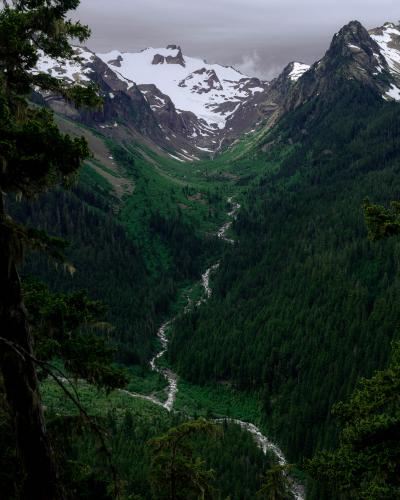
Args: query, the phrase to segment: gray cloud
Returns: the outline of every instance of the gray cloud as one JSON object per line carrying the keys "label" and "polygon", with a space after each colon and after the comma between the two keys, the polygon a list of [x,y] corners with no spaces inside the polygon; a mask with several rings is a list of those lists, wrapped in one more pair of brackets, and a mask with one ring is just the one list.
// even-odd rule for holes
{"label": "gray cloud", "polygon": [[82,0],[76,17],[92,27],[92,36],[87,45],[96,51],[107,51],[114,48],[125,51],[136,51],[148,46],[163,47],[170,43],[180,44],[187,55],[197,56],[213,62],[236,66],[245,73],[266,78],[274,77],[289,61],[296,60],[311,63],[321,56],[327,48],[334,33],[352,19],[358,19],[368,28],[379,26],[388,20],[397,21],[400,17],[400,7],[397,0],[203,0]]}

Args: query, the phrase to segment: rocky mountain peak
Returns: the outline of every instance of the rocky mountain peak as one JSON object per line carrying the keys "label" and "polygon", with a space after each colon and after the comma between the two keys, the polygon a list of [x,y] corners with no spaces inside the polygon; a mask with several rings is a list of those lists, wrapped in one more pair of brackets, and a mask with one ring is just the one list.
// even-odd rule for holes
{"label": "rocky mountain peak", "polygon": [[336,35],[326,56],[330,57],[334,64],[340,63],[340,67],[345,70],[348,78],[357,80],[378,92],[385,100],[400,100],[400,26],[393,23],[385,23],[382,27],[367,31],[358,21],[353,21],[347,25]]}
{"label": "rocky mountain peak", "polygon": [[190,75],[179,83],[179,87],[186,87],[190,85],[193,92],[196,92],[200,94],[209,92],[213,90],[223,90],[223,87],[214,69],[208,69],[204,67],[191,73]]}
{"label": "rocky mountain peak", "polygon": [[[386,99],[397,98],[397,88],[395,84],[394,74],[390,67],[390,62],[384,49],[388,49],[389,38],[387,32],[395,28],[387,28],[373,36],[357,21],[351,21],[335,34],[328,50],[322,59],[313,64],[311,68],[298,80],[288,94],[288,98],[285,103],[285,109],[290,110],[301,105],[312,97],[318,95],[322,96],[333,92],[347,81],[355,81]],[[400,71],[400,52],[391,50],[393,60],[398,57]]]}
{"label": "rocky mountain peak", "polygon": [[159,53],[154,55],[152,63],[153,65],[166,64],[177,64],[185,67],[186,65],[181,48],[180,46],[174,45],[168,45],[166,49],[168,53],[167,55],[161,54]]}
{"label": "rocky mountain peak", "polygon": [[346,25],[334,36],[329,49],[324,58],[326,62],[330,62],[341,65],[346,64],[351,60],[357,61],[362,67],[371,65],[375,68],[378,62],[384,64],[384,58],[380,56],[380,51],[379,46],[371,37],[367,30],[363,27],[361,23],[357,21],[352,21]]}
{"label": "rocky mountain peak", "polygon": [[181,51],[181,47],[179,45],[173,44],[169,44],[171,45],[167,45],[167,49],[170,50],[176,50]]}
{"label": "rocky mountain peak", "polygon": [[116,59],[112,60],[111,59],[108,63],[113,66],[117,67],[121,67],[121,63],[123,60],[122,56],[120,54]]}
{"label": "rocky mountain peak", "polygon": [[310,66],[304,63],[294,61],[286,65],[286,66],[278,77],[271,81],[268,87],[268,100],[270,104],[281,105],[287,98],[296,82],[310,69]]}
{"label": "rocky mountain peak", "polygon": [[356,39],[363,39],[368,40],[368,32],[362,24],[357,20],[352,20],[341,28],[338,33],[334,36],[333,40],[338,39],[344,38],[348,41],[349,38]]}

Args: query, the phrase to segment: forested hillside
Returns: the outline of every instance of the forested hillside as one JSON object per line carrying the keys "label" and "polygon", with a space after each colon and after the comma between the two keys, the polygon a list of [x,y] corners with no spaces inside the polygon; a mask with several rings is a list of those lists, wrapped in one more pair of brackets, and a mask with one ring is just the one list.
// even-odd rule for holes
{"label": "forested hillside", "polygon": [[223,383],[255,394],[262,402],[267,425],[292,460],[300,461],[318,449],[333,447],[337,437],[337,424],[329,414],[333,403],[350,395],[359,377],[371,375],[375,369],[385,366],[393,339],[398,337],[399,311],[399,243],[395,239],[372,244],[368,239],[361,208],[365,197],[384,204],[400,195],[400,116],[397,104],[386,103],[376,94],[353,82],[342,82],[340,89],[326,96],[312,98],[307,104],[284,118],[276,129],[267,134],[257,153],[241,160],[240,164],[263,164],[266,172],[250,189],[234,226],[237,242],[225,255],[213,283],[214,294],[208,304],[175,322],[169,358],[182,376],[201,383]]}
{"label": "forested hillside", "polygon": [[[49,283],[54,290],[86,290],[92,297],[103,301],[107,308],[107,319],[113,327],[111,337],[117,348],[117,360],[126,364],[146,366],[151,354],[156,330],[176,296],[179,288],[185,283],[199,278],[207,260],[218,247],[218,243],[207,239],[195,221],[207,220],[207,207],[188,200],[191,191],[184,185],[176,186],[153,172],[151,166],[133,154],[114,144],[112,151],[119,165],[125,169],[125,176],[134,186],[134,194],[117,199],[110,183],[90,166],[86,166],[77,185],[71,190],[60,190],[45,195],[34,201],[15,202],[11,197],[8,203],[13,214],[20,221],[64,239],[67,243],[66,256],[75,269],[72,273],[53,263],[45,256],[35,253],[28,253],[23,270],[25,276],[34,275]],[[221,198],[212,199],[214,216],[218,216]],[[187,216],[179,206],[184,200],[190,212]]]}

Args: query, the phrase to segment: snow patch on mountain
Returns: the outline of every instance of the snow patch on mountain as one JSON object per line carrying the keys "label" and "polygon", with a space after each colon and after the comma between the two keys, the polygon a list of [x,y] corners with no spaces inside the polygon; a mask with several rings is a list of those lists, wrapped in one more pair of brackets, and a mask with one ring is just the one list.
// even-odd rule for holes
{"label": "snow patch on mountain", "polygon": [[289,78],[293,81],[297,81],[304,73],[310,69],[310,65],[305,64],[300,62],[294,62],[292,71],[289,74]]}
{"label": "snow patch on mountain", "polygon": [[385,93],[383,97],[387,100],[389,100],[387,98],[393,99],[397,101],[400,101],[400,88],[399,88],[393,84],[391,84],[391,86],[389,90]]}
{"label": "snow patch on mountain", "polygon": [[93,71],[90,67],[84,67],[94,61],[95,55],[91,52],[79,47],[75,47],[75,56],[79,58],[82,61],[68,60],[56,60],[42,54],[39,59],[36,72],[46,73],[56,78],[64,80],[69,83],[77,84],[90,82],[89,76]]}
{"label": "snow patch on mountain", "polygon": [[385,58],[391,71],[400,76],[400,27],[396,26],[392,23],[387,23],[379,30],[373,30],[371,36],[379,45],[382,54]]}

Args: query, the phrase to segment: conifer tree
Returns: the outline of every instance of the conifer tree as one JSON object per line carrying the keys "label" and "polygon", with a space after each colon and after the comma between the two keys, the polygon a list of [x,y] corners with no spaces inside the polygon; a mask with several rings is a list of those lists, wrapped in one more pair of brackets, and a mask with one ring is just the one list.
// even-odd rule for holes
{"label": "conifer tree", "polygon": [[365,220],[368,230],[368,236],[370,240],[375,241],[393,236],[400,235],[400,202],[396,201],[392,201],[389,208],[380,205],[372,204],[366,199],[363,204]]}
{"label": "conifer tree", "polygon": [[53,452],[47,436],[38,385],[32,337],[23,300],[17,267],[21,260],[24,247],[29,245],[57,257],[61,255],[62,243],[44,233],[18,224],[12,220],[6,209],[6,198],[13,195],[32,199],[60,183],[66,185],[71,182],[82,162],[90,153],[83,137],[74,139],[59,132],[50,112],[30,105],[29,98],[34,89],[55,92],[80,105],[93,105],[99,102],[93,87],[66,87],[63,82],[34,70],[41,54],[58,59],[71,59],[75,57],[69,39],[74,38],[82,42],[89,36],[89,28],[68,19],[68,12],[77,8],[80,0],[3,0],[0,12],[0,296],[0,365],[8,403],[13,419],[16,436],[18,453],[21,461],[23,483],[20,497],[40,500],[61,499],[64,495],[60,486]]}
{"label": "conifer tree", "polygon": [[199,499],[204,500],[214,498],[211,483],[213,479],[213,471],[206,469],[203,461],[198,458],[194,458],[190,440],[195,436],[201,434],[214,434],[218,432],[218,426],[203,419],[187,422],[169,430],[165,435],[149,441],[152,459],[150,479],[154,497],[158,499],[179,500]]}
{"label": "conifer tree", "polygon": [[395,343],[391,362],[386,369],[378,372],[370,379],[361,380],[358,388],[347,402],[337,404],[333,410],[340,419],[342,424],[339,447],[332,452],[319,452],[308,464],[308,470],[314,478],[327,482],[334,486],[344,498],[393,500],[400,497],[400,357],[400,343]]}

